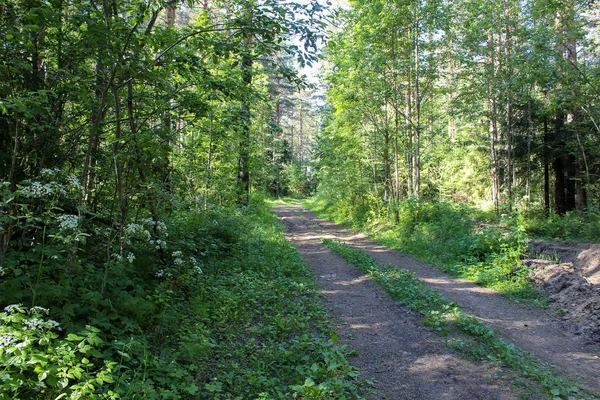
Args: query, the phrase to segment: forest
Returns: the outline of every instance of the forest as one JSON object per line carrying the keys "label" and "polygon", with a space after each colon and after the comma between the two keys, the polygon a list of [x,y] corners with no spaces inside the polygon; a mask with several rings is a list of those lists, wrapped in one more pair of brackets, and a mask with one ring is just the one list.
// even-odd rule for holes
{"label": "forest", "polygon": [[528,238],[600,242],[600,3],[580,0],[405,0],[295,1],[259,0],[0,0],[0,377],[0,399],[96,399],[364,398],[372,385],[349,361],[353,351],[338,341],[307,264],[284,236],[282,225],[269,208],[282,199],[302,199],[319,214],[357,229],[379,232],[381,241],[536,307],[543,304],[521,264]]}

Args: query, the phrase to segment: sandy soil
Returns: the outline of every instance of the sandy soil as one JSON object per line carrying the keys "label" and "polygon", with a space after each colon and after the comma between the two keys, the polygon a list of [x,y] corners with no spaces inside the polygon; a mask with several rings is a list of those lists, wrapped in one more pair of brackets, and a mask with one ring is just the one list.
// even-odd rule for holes
{"label": "sandy soil", "polygon": [[324,297],[324,303],[337,323],[337,330],[341,341],[348,344],[359,353],[353,362],[367,378],[372,377],[376,380],[377,393],[372,399],[511,399],[524,395],[511,385],[511,377],[501,370],[484,364],[467,362],[448,351],[443,344],[444,339],[432,333],[420,324],[418,315],[392,300],[371,280],[325,248],[319,240],[324,237],[336,239],[361,249],[379,261],[413,271],[422,281],[462,306],[464,310],[491,326],[504,338],[558,367],[562,374],[572,377],[594,392],[600,393],[600,347],[583,336],[573,334],[561,328],[559,316],[555,312],[535,309],[513,303],[493,291],[450,277],[431,266],[368,240],[365,236],[348,231],[333,223],[321,219],[297,205],[275,207],[275,211],[285,225],[288,238],[298,249],[313,270]]}
{"label": "sandy soil", "polygon": [[533,240],[530,244],[530,257],[523,262],[532,269],[531,276],[535,281],[539,289],[547,294],[550,301],[550,307],[559,315],[562,328],[577,336],[594,343],[600,344],[600,244],[582,244]]}

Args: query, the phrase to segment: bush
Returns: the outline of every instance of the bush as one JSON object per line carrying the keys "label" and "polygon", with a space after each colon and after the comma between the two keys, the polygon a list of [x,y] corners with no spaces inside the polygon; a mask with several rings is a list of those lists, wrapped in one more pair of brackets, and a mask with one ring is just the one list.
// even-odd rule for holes
{"label": "bush", "polygon": [[410,199],[399,204],[399,221],[396,230],[401,243],[401,247],[426,257],[442,257],[444,262],[449,262],[455,260],[461,255],[466,253],[471,243],[473,232],[473,221],[466,210],[454,204],[434,201],[427,202]]}
{"label": "bush", "polygon": [[116,380],[113,375],[117,363],[103,359],[100,349],[104,341],[100,338],[98,329],[88,326],[79,334],[70,333],[63,338],[59,336],[60,324],[47,318],[48,310],[40,307],[25,308],[21,305],[12,305],[7,307],[0,314],[0,363],[3,367],[0,377],[0,395],[2,399],[87,398],[115,399],[120,397],[114,390]]}
{"label": "bush", "polygon": [[542,209],[534,209],[526,213],[524,224],[527,232],[534,236],[551,239],[560,240],[590,242],[600,242],[600,208],[596,207],[591,207],[584,211],[570,211],[561,216],[553,213],[546,217]]}
{"label": "bush", "polygon": [[[528,277],[528,270],[521,262],[528,240],[524,227],[523,217],[518,213],[512,213],[505,216],[501,224],[477,230],[474,223],[477,212],[466,206],[445,202],[407,199],[393,206],[391,213],[398,217],[394,224],[383,225],[386,229],[382,229],[381,221],[374,219],[371,224],[377,231],[374,237],[391,247],[409,253],[450,273],[473,281],[484,286],[493,288],[506,294],[517,301],[529,301],[533,306],[545,303],[535,291]],[[329,204],[326,212],[328,216],[335,215],[336,204]],[[359,225],[365,229],[365,223]]]}

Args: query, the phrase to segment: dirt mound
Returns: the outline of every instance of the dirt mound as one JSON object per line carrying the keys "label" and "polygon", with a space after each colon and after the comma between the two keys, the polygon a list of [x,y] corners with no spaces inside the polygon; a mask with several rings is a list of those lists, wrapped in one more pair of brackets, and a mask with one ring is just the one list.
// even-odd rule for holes
{"label": "dirt mound", "polygon": [[531,276],[534,280],[538,289],[547,294],[550,301],[550,306],[559,314],[564,328],[577,335],[582,335],[592,343],[600,343],[600,246],[596,244],[590,245],[546,242],[537,240],[531,243],[529,253],[541,258],[526,259],[524,263],[532,269]]}
{"label": "dirt mound", "polygon": [[530,254],[535,258],[540,258],[546,260],[551,260],[557,263],[572,263],[576,273],[585,278],[589,282],[595,285],[600,285],[600,244],[590,243],[591,244],[581,243],[556,242],[540,240],[530,240]]}

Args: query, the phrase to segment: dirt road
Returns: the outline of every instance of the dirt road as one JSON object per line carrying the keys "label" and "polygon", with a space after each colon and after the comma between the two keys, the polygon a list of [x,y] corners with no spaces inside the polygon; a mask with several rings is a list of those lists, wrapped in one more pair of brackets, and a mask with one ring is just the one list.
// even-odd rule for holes
{"label": "dirt road", "polygon": [[500,336],[559,368],[561,373],[578,381],[595,392],[600,393],[600,353],[598,347],[578,337],[570,335],[559,328],[555,317],[545,310],[537,310],[516,304],[492,291],[446,275],[435,268],[368,240],[365,236],[348,231],[335,224],[318,218],[298,205],[281,205],[274,209],[286,227],[287,237],[294,244],[311,267],[324,296],[324,303],[338,323],[337,329],[342,341],[351,345],[359,354],[353,362],[366,377],[375,377],[377,392],[373,399],[509,399],[521,396],[535,398],[536,394],[519,392],[518,388],[511,385],[511,377],[501,370],[483,364],[466,362],[444,348],[443,339],[431,333],[420,324],[418,315],[392,300],[367,276],[350,266],[320,243],[322,237],[340,240],[366,252],[380,262],[398,266],[412,271],[427,284],[459,304],[465,310],[498,331]]}

